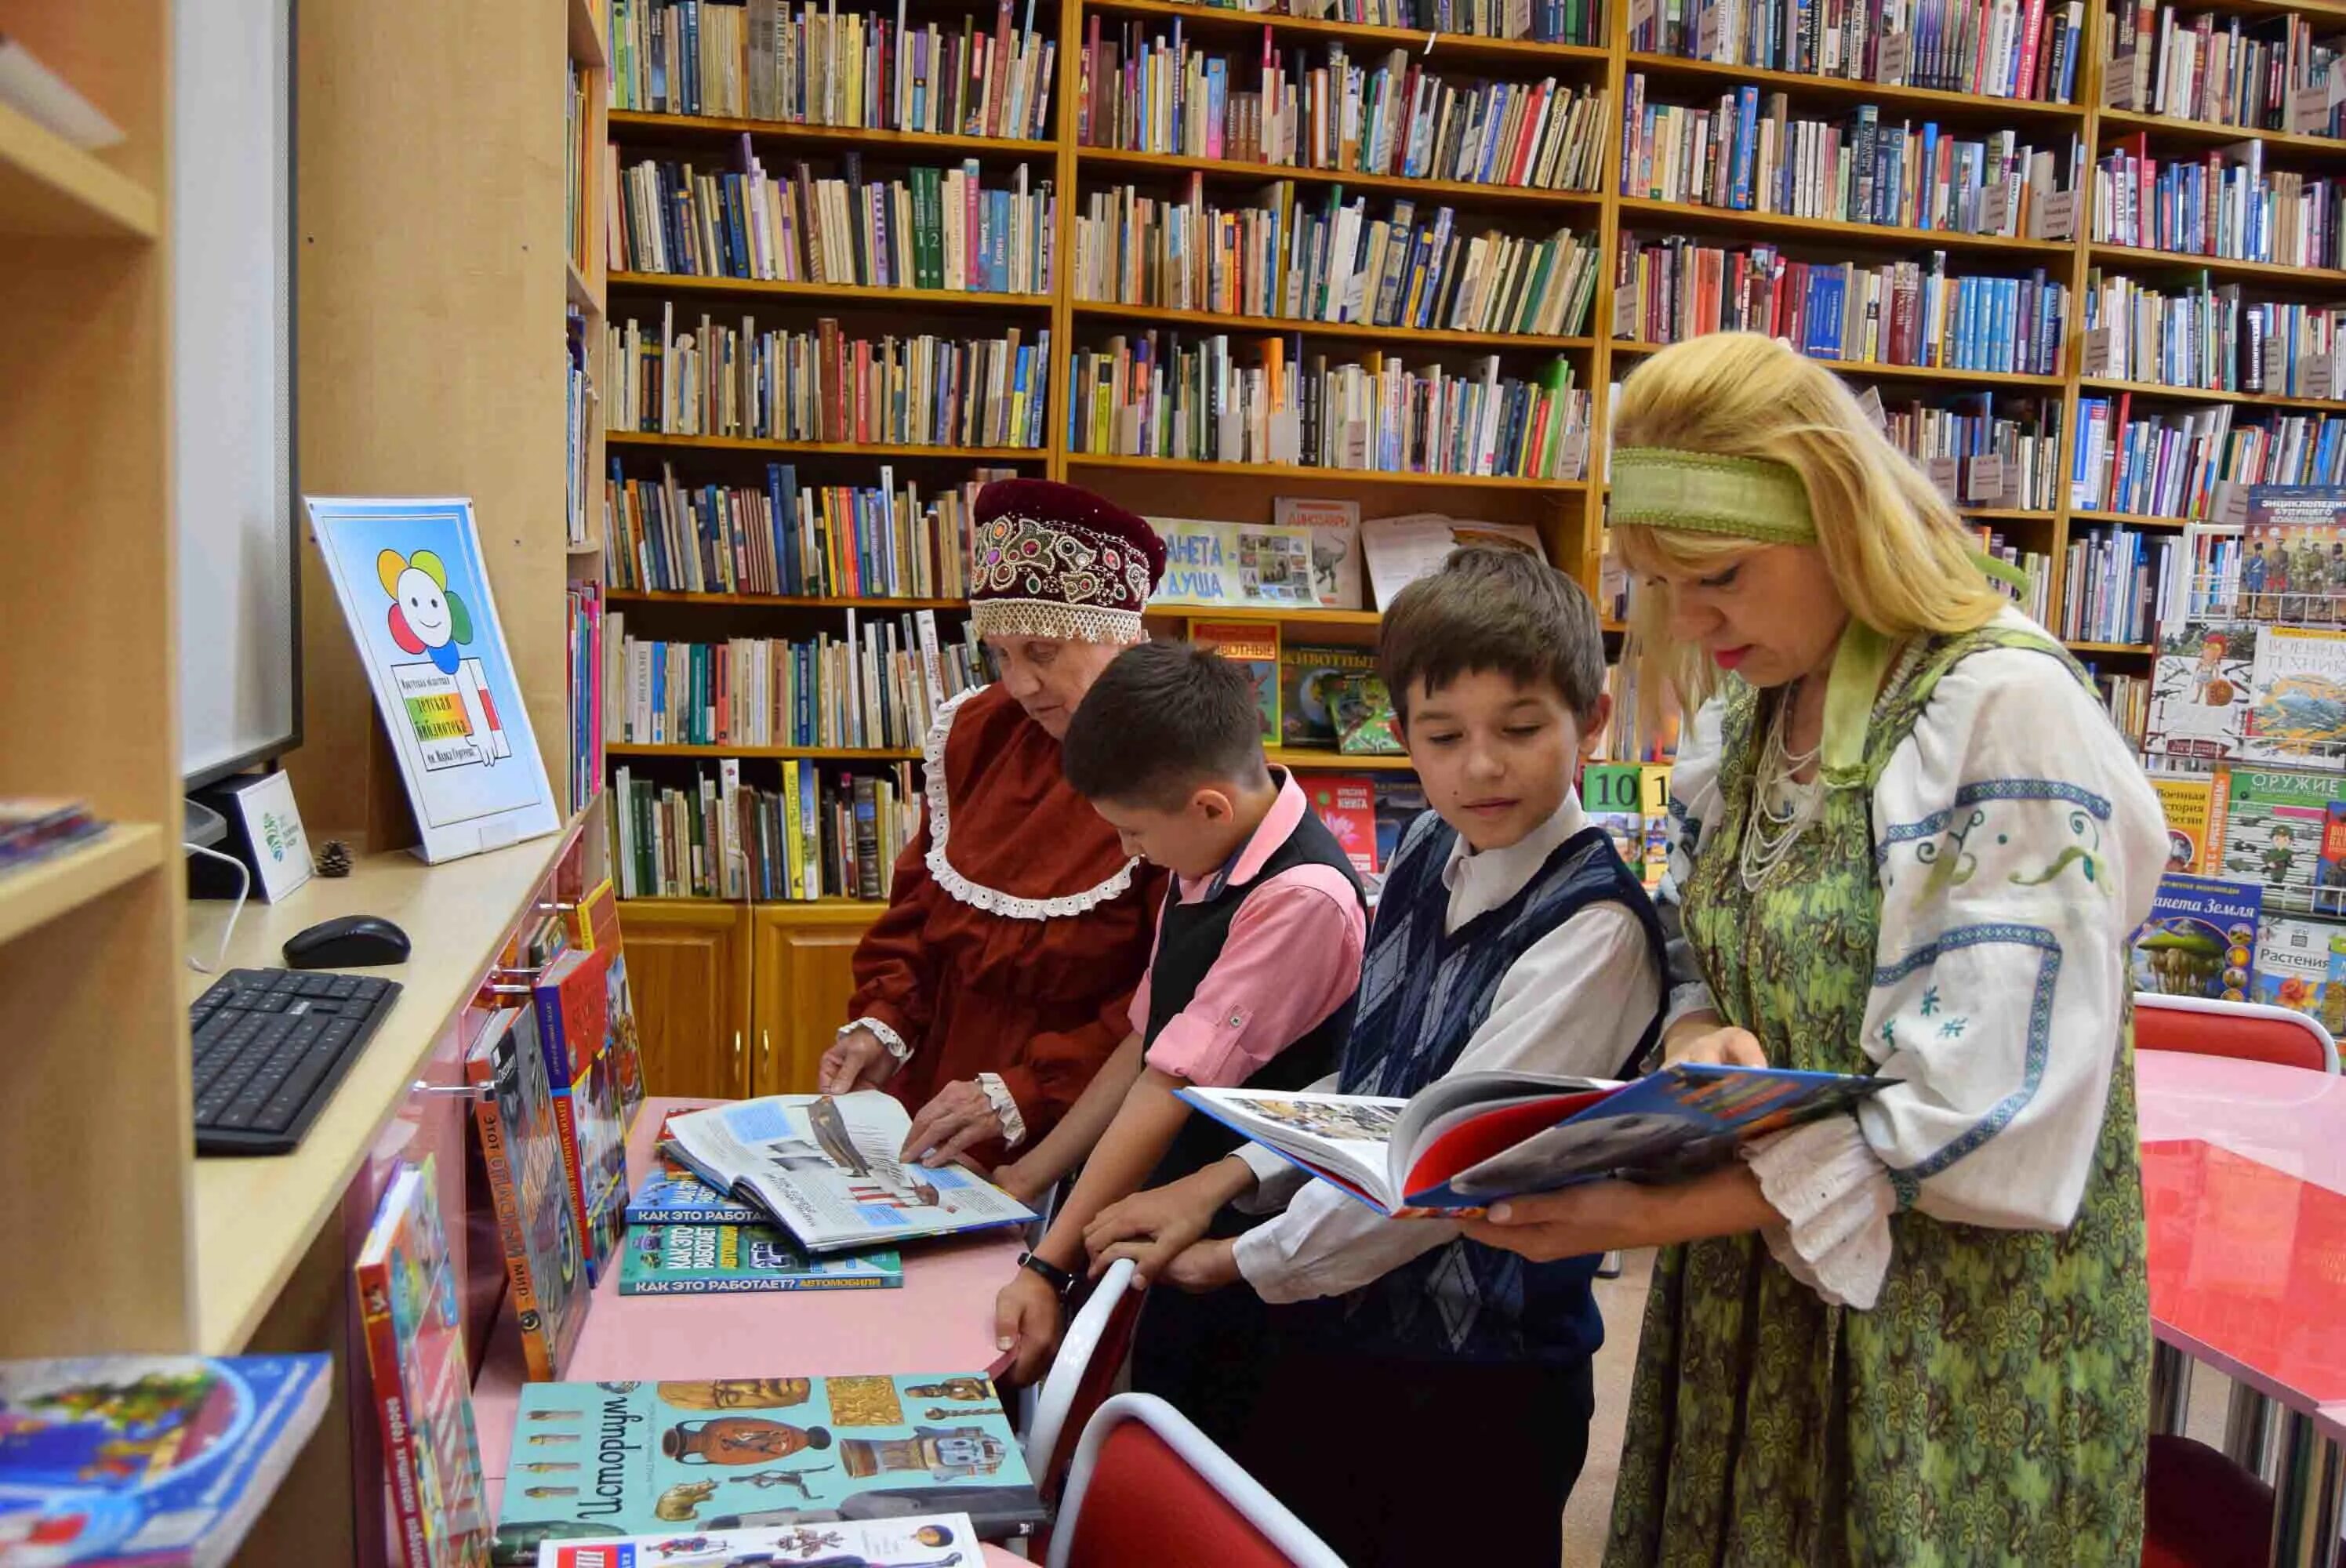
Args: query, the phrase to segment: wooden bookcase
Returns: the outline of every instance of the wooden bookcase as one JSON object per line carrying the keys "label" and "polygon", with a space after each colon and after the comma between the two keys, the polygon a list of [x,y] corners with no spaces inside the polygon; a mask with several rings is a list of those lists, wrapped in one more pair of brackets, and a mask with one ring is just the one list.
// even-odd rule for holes
{"label": "wooden bookcase", "polygon": [[[1142,512],[1266,522],[1278,494],[1359,500],[1366,515],[1420,510],[1536,525],[1556,563],[1596,590],[1604,551],[1601,469],[1575,483],[1089,455],[1069,450],[1066,408],[1071,349],[1152,327],[1244,336],[1297,331],[1334,350],[1501,351],[1511,372],[1561,352],[1595,400],[1594,429],[1605,430],[1611,385],[1659,346],[1611,336],[1619,239],[1696,233],[1733,243],[1776,242],[1798,256],[1900,259],[1943,249],[1957,271],[2045,272],[2067,289],[2071,321],[2058,373],[2012,374],[1880,364],[1838,364],[1854,382],[1934,403],[1984,391],[2038,398],[2062,442],[2057,505],[1961,508],[2051,565],[2054,620],[2068,545],[2094,527],[2180,530],[2179,521],[2073,510],[2066,468],[2084,397],[2126,392],[2154,407],[2224,403],[2346,413],[2346,402],[2155,387],[2083,376],[2076,321],[2089,269],[2239,282],[2247,297],[2346,302],[2346,272],[2179,256],[2091,242],[2091,163],[2121,139],[2146,133],[2155,152],[2173,156],[2260,137],[2280,168],[2346,168],[2346,141],[2222,127],[2102,107],[2103,0],[2090,0],[2075,103],[2042,103],[1715,64],[1628,49],[1625,0],[1605,5],[1605,43],[1575,47],[1217,9],[1169,0],[1063,0],[1035,23],[1059,41],[1051,138],[1006,140],[612,110],[607,127],[625,157],[689,156],[699,169],[731,166],[726,145],[746,135],[770,172],[853,150],[885,166],[978,158],[991,179],[1019,161],[1052,176],[1057,200],[1057,287],[1046,297],[618,273],[608,277],[611,318],[673,300],[678,311],[805,325],[821,314],[897,311],[889,330],[987,330],[1048,320],[1053,341],[1046,446],[1030,451],[762,443],[705,437],[613,434],[607,447],[638,477],[671,462],[685,483],[740,473],[729,464],[754,452],[865,484],[883,461],[942,483],[983,462],[1078,483]],[[1596,238],[1603,261],[1587,334],[1556,339],[1305,322],[1077,300],[1071,273],[1077,205],[1088,192],[1129,182],[1168,193],[1193,173],[1226,198],[1290,179],[1311,199],[1329,188],[1455,206],[1463,222],[1489,216],[1516,232],[1565,224]],[[1250,54],[1267,28],[1282,49],[1341,41],[1361,59],[1403,47],[1447,74],[1602,86],[1608,96],[1600,190],[1564,192],[1350,174],[1088,148],[1076,140],[1081,43],[1091,21],[1180,25],[1200,46]],[[1702,104],[1743,83],[1788,95],[1795,113],[1829,118],[1862,104],[1969,131],[2008,127],[2056,152],[2074,136],[2087,153],[2074,239],[2006,239],[1722,210],[1619,195],[1620,113],[1630,75],[1644,74],[1649,101]],[[760,1033],[794,1041],[835,1023],[846,990],[847,932],[879,907],[842,901],[730,908],[713,901],[644,899],[622,906],[630,941],[671,955],[636,980],[648,1039],[675,1040],[676,1093],[806,1088],[801,1077],[767,1066]],[[794,599],[721,594],[613,593],[637,634],[689,640],[806,635],[848,610],[959,609],[954,601]],[[889,765],[913,752],[627,746],[613,740],[611,757],[676,780],[723,756]],[[1289,641],[1372,643],[1376,612],[1215,612],[1279,621]],[[2265,17],[2293,10],[2346,31],[2346,7],[2325,0],[2211,0],[2203,9]],[[2073,650],[2107,670],[2147,675],[2147,647],[2076,642]],[[1353,771],[1402,763],[1310,752],[1277,755],[1285,764]],[[1190,611],[1168,611],[1151,622],[1175,631]],[[707,987],[745,986],[711,1003]]]}

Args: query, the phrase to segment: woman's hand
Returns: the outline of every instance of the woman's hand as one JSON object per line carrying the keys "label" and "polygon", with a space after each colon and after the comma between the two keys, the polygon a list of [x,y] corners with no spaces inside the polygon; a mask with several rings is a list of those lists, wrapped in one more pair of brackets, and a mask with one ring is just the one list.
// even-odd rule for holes
{"label": "woman's hand", "polygon": [[1127,1257],[1136,1263],[1136,1284],[1153,1281],[1204,1235],[1219,1204],[1188,1186],[1189,1177],[1180,1182],[1135,1194],[1104,1208],[1085,1228],[1084,1242],[1091,1256],[1090,1277],[1096,1280],[1116,1259]]}
{"label": "woman's hand", "polygon": [[1202,1294],[1236,1285],[1243,1278],[1235,1260],[1235,1240],[1225,1238],[1195,1244],[1178,1255],[1164,1268],[1163,1281],[1189,1294]]}
{"label": "woman's hand", "polygon": [[1663,1044],[1666,1064],[1686,1063],[1763,1067],[1769,1065],[1763,1047],[1749,1031],[1727,1025],[1716,1013],[1706,1012],[1686,1015],[1665,1035]]}
{"label": "woman's hand", "polygon": [[917,1156],[923,1165],[933,1167],[954,1162],[968,1149],[1005,1135],[1004,1125],[989,1097],[973,1080],[948,1084],[913,1119],[899,1157],[909,1160]]}
{"label": "woman's hand", "polygon": [[841,1034],[821,1058],[818,1078],[823,1095],[838,1095],[882,1085],[901,1065],[879,1036],[868,1028],[858,1024]]}
{"label": "woman's hand", "polygon": [[1034,1382],[1047,1367],[1064,1330],[1064,1313],[1059,1298],[1046,1280],[1024,1267],[996,1295],[997,1349],[1011,1353],[1012,1359],[1000,1378],[1006,1385],[1022,1386]]}

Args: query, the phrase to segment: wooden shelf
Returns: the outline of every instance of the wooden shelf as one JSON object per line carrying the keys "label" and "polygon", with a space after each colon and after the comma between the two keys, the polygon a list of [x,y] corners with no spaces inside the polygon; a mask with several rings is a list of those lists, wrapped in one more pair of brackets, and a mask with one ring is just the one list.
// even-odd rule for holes
{"label": "wooden shelf", "polygon": [[1058,149],[1055,141],[890,130],[720,117],[678,115],[613,108],[607,111],[608,127],[615,137],[626,131],[730,139],[745,133],[756,137],[818,144],[892,149],[922,154],[943,152],[1055,158]]}
{"label": "wooden shelf", "polygon": [[2150,530],[2181,530],[2189,525],[2189,520],[2157,515],[2090,511],[2076,511],[2069,514],[2069,523],[2093,527],[2119,526]]}
{"label": "wooden shelf", "polygon": [[1079,300],[1071,304],[1075,317],[1239,331],[1300,334],[1309,337],[1430,347],[1483,347],[1549,352],[1593,349],[1595,339],[1586,336],[1550,336],[1432,330],[1245,315]]}
{"label": "wooden shelf", "polygon": [[2346,270],[2203,256],[2094,241],[2088,249],[2094,261],[2182,270],[2204,271],[2213,277],[2267,282],[2301,290],[2334,288],[2346,291]]}
{"label": "wooden shelf", "polygon": [[889,907],[887,901],[827,897],[812,900],[745,899],[730,900],[692,895],[654,895],[618,900],[623,907],[634,909],[657,908],[741,908],[866,911],[875,918]]}
{"label": "wooden shelf", "polygon": [[1267,28],[1275,37],[1314,38],[1407,49],[1413,56],[1429,56],[1428,64],[1465,59],[1481,66],[1519,65],[1549,69],[1561,63],[1575,63],[1601,67],[1610,56],[1602,46],[1580,46],[1423,30],[1180,3],[1176,0],[1087,0],[1085,12],[1112,18],[1179,20],[1187,32],[1260,35]]}
{"label": "wooden shelf", "polygon": [[1270,764],[1299,771],[1412,771],[1413,764],[1406,755],[1347,754],[1321,748],[1265,747],[1265,758]]}
{"label": "wooden shelf", "polygon": [[844,307],[865,303],[882,306],[908,304],[937,309],[1048,311],[1055,302],[1053,295],[752,280],[690,275],[625,271],[609,274],[609,286],[743,298],[805,299]]}
{"label": "wooden shelf", "polygon": [[582,66],[599,70],[607,66],[603,24],[609,0],[567,0],[568,50],[572,60]]}
{"label": "wooden shelf", "polygon": [[2104,377],[2081,377],[2077,384],[2082,392],[2105,392],[2113,394],[2129,393],[2138,397],[2189,402],[2224,402],[2332,412],[2346,411],[2346,402],[2281,396],[2270,393],[2181,387]]}
{"label": "wooden shelf", "polygon": [[75,910],[161,864],[165,840],[158,826],[143,824],[113,824],[88,841],[0,875],[0,943],[5,943]]}
{"label": "wooden shelf", "polygon": [[1117,469],[1262,477],[1302,482],[1411,485],[1468,486],[1568,494],[1587,491],[1586,482],[1446,473],[1343,469],[1292,464],[1242,463],[1069,453],[1066,460],[1069,468]]}
{"label": "wooden shelf", "polygon": [[1148,619],[1229,621],[1270,623],[1297,627],[1377,627],[1381,623],[1381,613],[1371,610],[1346,610],[1315,607],[1286,608],[1259,606],[1203,606],[1150,604],[1143,612]]}
{"label": "wooden shelf", "polygon": [[1046,448],[972,447],[913,444],[772,441],[766,439],[609,431],[603,433],[607,445],[673,449],[853,456],[896,461],[915,460],[969,461],[985,463],[1045,463],[1050,454]]}
{"label": "wooden shelf", "polygon": [[1760,230],[1774,239],[1828,239],[1890,249],[1948,249],[2067,258],[2075,254],[2072,242],[1794,217],[1625,196],[1617,201],[1625,232],[1635,216],[1649,216],[1679,227],[1718,227]]}
{"label": "wooden shelf", "polygon": [[158,235],[158,203],[154,192],[0,102],[0,233],[21,236],[151,239]]}
{"label": "wooden shelf", "polygon": [[1597,209],[1604,199],[1595,192],[1425,178],[1188,157],[1142,151],[1077,148],[1078,173],[1086,167],[1146,175],[1196,172],[1215,179],[1241,180],[1258,184],[1285,179],[1302,185],[1341,186],[1352,190],[1439,198],[1467,204]]}
{"label": "wooden shelf", "polygon": [[919,760],[922,754],[917,748],[836,748],[611,743],[606,748],[610,757],[723,759],[791,759],[820,761],[897,761]]}
{"label": "wooden shelf", "polygon": [[712,606],[750,606],[777,608],[884,610],[929,609],[967,609],[968,600],[953,598],[809,596],[736,593],[609,589],[606,594],[607,602],[615,606],[668,603]]}
{"label": "wooden shelf", "polygon": [[2169,140],[2188,142],[2200,148],[2229,146],[2251,139],[2264,142],[2268,147],[2302,151],[2334,158],[2346,158],[2346,139],[2327,137],[2220,125],[2168,116],[2106,108],[2099,110],[2097,125],[2104,132],[2143,133]]}
{"label": "wooden shelf", "polygon": [[1955,508],[1959,514],[1966,518],[1985,521],[2024,522],[2050,524],[2057,520],[2057,513],[2048,510],[1979,506],[1958,503]]}
{"label": "wooden shelf", "polygon": [[599,315],[604,311],[603,297],[593,286],[575,259],[566,259],[567,290],[571,302],[581,311]]}
{"label": "wooden shelf", "polygon": [[1959,113],[2014,122],[2034,120],[2076,124],[2086,117],[2083,106],[1882,84],[1633,51],[1626,56],[1626,69],[1657,78],[1730,87],[1749,84],[1765,90],[1781,90],[1792,97],[1912,108],[1933,113]]}
{"label": "wooden shelf", "polygon": [[2147,656],[2155,651],[2153,645],[2145,644],[2069,641],[2063,645],[2073,652],[2087,654],[2127,656]]}
{"label": "wooden shelf", "polygon": [[[1902,365],[1872,361],[1827,359],[1808,355],[1838,373],[1863,378],[1955,383],[1969,387],[1986,385],[2058,392],[2064,383],[2058,375],[1962,370],[1945,367]],[[1648,355],[1672,345],[1644,341],[1616,341],[1611,346],[1615,357]]]}

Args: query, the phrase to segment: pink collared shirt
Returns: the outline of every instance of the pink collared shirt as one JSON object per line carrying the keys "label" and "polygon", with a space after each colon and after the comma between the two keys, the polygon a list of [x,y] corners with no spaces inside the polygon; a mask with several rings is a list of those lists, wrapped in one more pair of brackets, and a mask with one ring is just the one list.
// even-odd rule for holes
{"label": "pink collared shirt", "polygon": [[[1344,1004],[1360,981],[1367,918],[1349,880],[1333,867],[1309,863],[1279,872],[1250,891],[1233,918],[1223,948],[1183,1011],[1168,1022],[1148,1050],[1147,1064],[1195,1084],[1215,1087],[1236,1087]],[[1310,809],[1307,798],[1291,774],[1282,774],[1279,797],[1227,873],[1229,885],[1250,883]],[[1188,904],[1207,897],[1220,877],[1178,877],[1167,898]],[[1133,998],[1130,1015],[1134,1031],[1146,1034],[1150,1007],[1150,976],[1144,976]]]}

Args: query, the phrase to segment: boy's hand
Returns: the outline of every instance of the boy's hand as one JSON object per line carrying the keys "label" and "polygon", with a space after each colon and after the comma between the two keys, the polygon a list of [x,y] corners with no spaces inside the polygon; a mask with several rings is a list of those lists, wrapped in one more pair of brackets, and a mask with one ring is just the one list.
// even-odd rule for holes
{"label": "boy's hand", "polygon": [[1665,1044],[1666,1064],[1688,1063],[1760,1067],[1769,1065],[1763,1047],[1750,1032],[1733,1027],[1719,1027],[1698,1031],[1688,1031]]}
{"label": "boy's hand", "polygon": [[998,1380],[1011,1386],[1024,1386],[1036,1380],[1046,1368],[1062,1334],[1065,1319],[1059,1298],[1047,1281],[1028,1269],[1020,1268],[1012,1281],[998,1292],[996,1303],[997,1349],[1011,1353],[1011,1361]]}
{"label": "boy's hand", "polygon": [[1172,1262],[1203,1237],[1216,1209],[1185,1190],[1186,1182],[1137,1193],[1103,1209],[1086,1227],[1083,1239],[1091,1257],[1090,1277],[1096,1280],[1117,1257],[1130,1257],[1136,1264],[1136,1284],[1156,1281]]}
{"label": "boy's hand", "polygon": [[1187,1248],[1172,1259],[1165,1269],[1164,1280],[1183,1291],[1195,1294],[1207,1293],[1237,1284],[1243,1278],[1235,1260],[1235,1241],[1226,1238],[1204,1242]]}
{"label": "boy's hand", "polygon": [[1021,1203],[1031,1208],[1035,1207],[1038,1198],[1052,1184],[1047,1180],[1036,1180],[1034,1176],[1023,1168],[1024,1161],[1013,1161],[996,1168],[991,1178],[995,1186]]}
{"label": "boy's hand", "polygon": [[822,1055],[819,1068],[820,1088],[824,1095],[838,1095],[882,1085],[893,1074],[900,1064],[882,1041],[868,1028],[857,1026],[840,1035]]}

